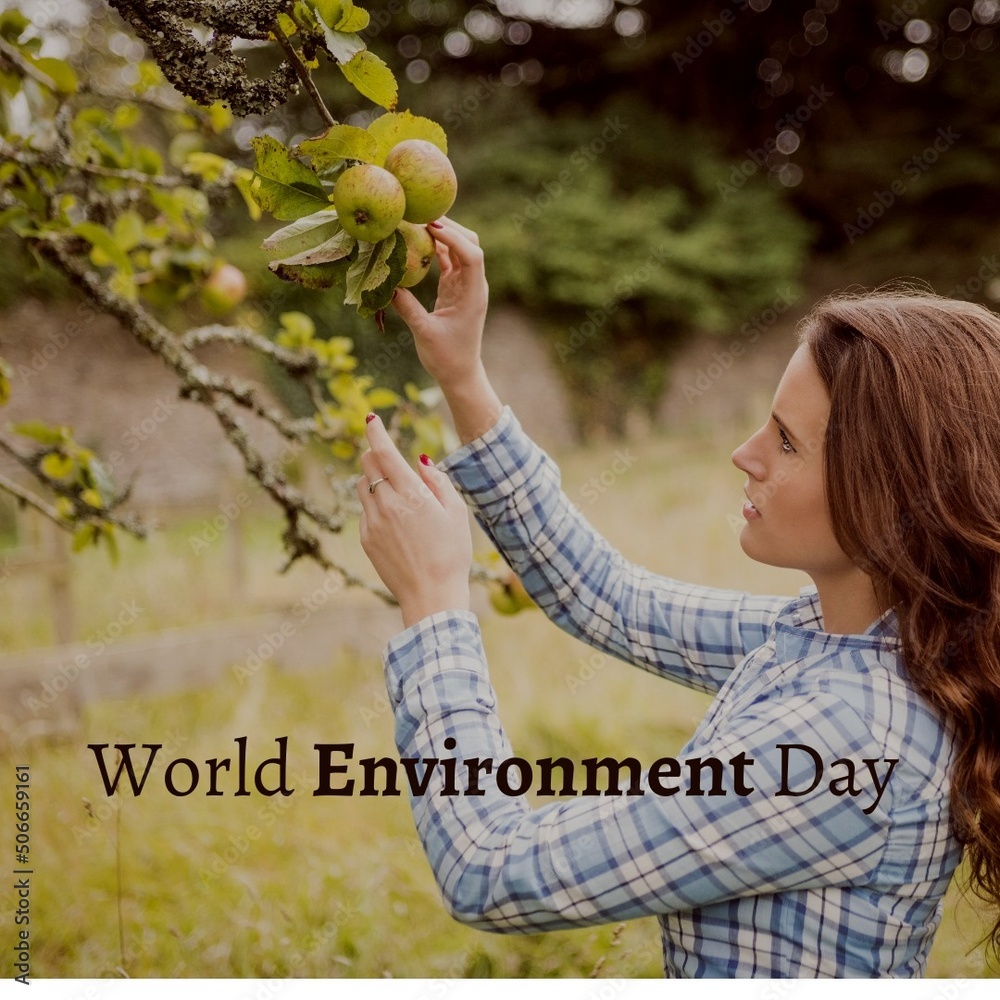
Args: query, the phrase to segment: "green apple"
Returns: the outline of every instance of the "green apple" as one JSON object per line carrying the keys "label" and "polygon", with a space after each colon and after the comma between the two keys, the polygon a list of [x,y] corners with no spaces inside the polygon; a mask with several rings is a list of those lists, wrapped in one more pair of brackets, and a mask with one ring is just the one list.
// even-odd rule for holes
{"label": "green apple", "polygon": [[344,170],[334,186],[333,199],[339,220],[345,231],[360,240],[373,243],[383,239],[395,230],[402,220],[406,204],[405,194],[399,182],[389,171],[372,164],[360,164]]}
{"label": "green apple", "polygon": [[413,224],[404,221],[396,228],[406,241],[407,251],[406,271],[399,283],[402,287],[411,287],[417,284],[426,276],[435,257],[435,245],[434,240],[426,226]]}
{"label": "green apple", "polygon": [[494,582],[490,584],[490,592],[489,597],[491,605],[498,613],[508,615],[516,614],[519,610],[514,601],[506,585],[498,582]]}
{"label": "green apple", "polygon": [[516,576],[512,576],[507,585],[513,601],[518,610],[525,610],[537,607],[536,603],[529,594],[521,581]]}
{"label": "green apple", "polygon": [[434,144],[426,140],[410,139],[397,144],[389,151],[384,167],[397,178],[405,193],[405,211],[403,217],[408,223],[424,224],[436,220],[447,212],[454,203],[457,193],[457,180],[455,172],[447,156]]}
{"label": "green apple", "polygon": [[491,581],[489,599],[493,608],[501,614],[512,615],[524,610],[537,607],[519,579],[512,573],[503,581]]}
{"label": "green apple", "polygon": [[242,271],[237,267],[228,263],[217,264],[200,289],[199,300],[205,311],[214,316],[221,317],[226,315],[244,300],[247,292],[247,281]]}

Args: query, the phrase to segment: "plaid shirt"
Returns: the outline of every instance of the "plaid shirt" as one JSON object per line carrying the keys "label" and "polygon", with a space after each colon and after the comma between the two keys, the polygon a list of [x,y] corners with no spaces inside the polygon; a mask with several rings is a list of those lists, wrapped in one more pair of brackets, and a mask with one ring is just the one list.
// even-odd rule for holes
{"label": "plaid shirt", "polygon": [[[860,635],[825,634],[814,589],[805,587],[798,599],[761,597],[681,583],[628,563],[599,536],[562,492],[557,468],[506,409],[495,427],[442,463],[484,527],[546,614],[564,630],[641,668],[718,696],[677,760],[712,756],[725,763],[743,752],[754,763],[743,775],[755,791],[748,795],[727,766],[723,795],[691,795],[681,779],[675,795],[654,794],[642,775],[642,795],[559,797],[535,809],[480,776],[481,796],[443,795],[440,767],[425,794],[410,798],[417,828],[450,914],[480,930],[530,933],[658,915],[666,976],[777,977],[916,976],[922,974],[942,910],[942,898],[962,853],[949,824],[947,773],[954,751],[946,729],[906,682],[891,611]],[[498,763],[514,754],[498,718],[477,620],[469,611],[429,615],[390,640],[383,660],[400,756],[449,759],[492,758]],[[805,744],[817,754],[825,773],[810,793],[781,796],[781,744]],[[788,750],[787,790],[804,791],[819,769],[806,751]],[[853,786],[846,786],[844,758],[858,765]],[[878,798],[865,758],[871,761],[885,792]]]}

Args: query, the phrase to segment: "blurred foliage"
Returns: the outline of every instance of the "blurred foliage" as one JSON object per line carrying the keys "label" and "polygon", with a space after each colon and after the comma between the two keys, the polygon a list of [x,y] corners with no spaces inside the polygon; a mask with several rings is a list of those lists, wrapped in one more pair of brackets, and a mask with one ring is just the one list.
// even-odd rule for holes
{"label": "blurred foliage", "polygon": [[[249,138],[257,154],[252,165],[226,157],[234,112],[282,103],[245,73],[239,39],[268,47],[280,66],[267,79],[289,81],[281,92],[307,91],[325,124],[334,120],[313,85],[312,72],[335,67],[358,94],[389,112],[367,131],[343,127],[363,137],[444,139],[439,124],[396,113],[396,78],[357,33],[369,24],[369,14],[347,0],[270,0],[267,6],[242,0],[222,6],[113,0],[156,59],[113,18],[72,2],[64,12],[50,6],[0,10],[0,231],[19,238],[25,272],[42,263],[82,292],[92,316],[97,310],[117,318],[125,334],[159,358],[175,377],[178,395],[208,408],[250,475],[285,512],[287,566],[304,556],[335,572],[310,526],[336,534],[354,511],[348,481],[365,446],[366,413],[386,410],[386,424],[412,458],[444,451],[447,432],[433,409],[437,394],[405,380],[395,391],[382,378],[402,349],[385,344],[369,353],[369,369],[360,366],[353,338],[318,329],[310,316],[270,289],[257,303],[246,304],[247,277],[219,251],[219,238],[262,239],[251,227],[267,211],[280,221],[317,213],[341,228],[330,206],[329,163],[307,165],[264,128]],[[50,425],[43,391],[31,398],[39,411],[7,430],[32,444],[0,436],[0,449],[32,484],[0,476],[0,488],[74,533],[74,550],[100,544],[117,553],[116,528],[141,536],[146,528],[133,513],[119,511],[131,488],[117,486],[97,454],[77,443],[72,426]],[[359,313],[379,319],[406,267],[406,244],[392,231],[374,245],[352,238],[333,268]],[[331,489],[315,502],[294,486],[283,458],[270,462],[260,450],[265,430],[282,438],[288,452],[300,457],[315,443],[333,460]],[[196,352],[215,342],[250,353],[288,398],[290,384],[297,383],[293,412],[272,405],[253,383],[210,368]],[[0,407],[9,403],[14,368],[0,357]],[[24,377],[44,379],[48,353]],[[49,348],[58,354],[70,335]],[[202,32],[189,30],[202,17]]]}
{"label": "blurred foliage", "polygon": [[[641,0],[585,0],[536,4],[514,0],[467,5],[456,0],[411,0],[381,26],[378,40],[408,60],[405,75],[425,90],[456,77],[493,88],[529,90],[533,102],[550,115],[588,117],[614,95],[647,104],[674,121],[714,131],[724,157],[738,165],[753,151],[765,149],[772,154],[759,173],[786,190],[802,213],[822,224],[820,248],[830,251],[846,245],[844,226],[896,177],[908,182],[891,217],[878,227],[884,247],[900,250],[929,237],[963,249],[1000,210],[1000,4],[992,0],[695,0],[680,5]],[[938,169],[910,178],[902,172],[907,161],[931,144],[942,126],[961,135]],[[440,117],[447,129],[468,118],[460,102]],[[792,130],[799,142],[788,153],[774,147],[780,132]]]}
{"label": "blurred foliage", "polygon": [[554,360],[568,379],[582,429],[607,428],[621,433],[629,406],[640,405],[652,414],[662,390],[670,354],[685,333],[730,331],[782,295],[787,299],[796,295],[796,281],[811,231],[774,190],[757,180],[719,196],[731,170],[710,137],[694,127],[683,127],[647,107],[620,99],[604,104],[589,117],[549,119],[524,107],[506,124],[493,126],[490,143],[476,143],[457,162],[463,179],[462,220],[478,230],[487,255],[491,295],[524,305],[547,328]]}
{"label": "blurred foliage", "polygon": [[[729,330],[791,286],[807,250],[867,260],[874,280],[882,267],[913,274],[905,262],[918,251],[943,292],[979,268],[979,256],[995,248],[1000,135],[1000,4],[990,0],[798,0],[780,4],[765,0],[697,0],[679,7],[642,0],[584,0],[535,4],[517,0],[408,0],[371,6],[371,21],[358,35],[398,73],[399,103],[443,123],[461,182],[455,217],[480,229],[489,251],[492,297],[525,305],[546,329],[583,421],[619,430],[631,400],[648,409],[661,386],[670,349],[687,330]],[[237,263],[249,276],[248,316],[276,317],[284,309],[309,313],[320,337],[350,336],[362,368],[399,393],[407,383],[427,384],[406,336],[395,323],[384,334],[329,292],[285,286],[266,270],[267,256],[257,248],[267,225],[248,223],[242,207],[213,204],[214,253]],[[289,92],[285,105],[266,115],[253,114],[206,133],[160,134],[176,164],[194,151],[218,155],[243,168],[251,166],[250,139],[265,132],[291,148],[322,130],[307,94]],[[102,2],[90,0],[94,16],[87,30],[67,33],[80,77],[113,91],[123,61],[93,58],[110,44],[140,76],[147,54]],[[340,120],[365,129],[379,113],[340,73],[316,73],[315,83]],[[276,66],[273,46],[256,44],[241,50],[249,79],[264,79]],[[283,397],[309,405],[291,379],[274,374]],[[616,117],[628,125],[606,140],[602,135]],[[416,292],[428,305],[434,300],[430,281]],[[26,257],[20,265],[38,282],[37,270]]]}

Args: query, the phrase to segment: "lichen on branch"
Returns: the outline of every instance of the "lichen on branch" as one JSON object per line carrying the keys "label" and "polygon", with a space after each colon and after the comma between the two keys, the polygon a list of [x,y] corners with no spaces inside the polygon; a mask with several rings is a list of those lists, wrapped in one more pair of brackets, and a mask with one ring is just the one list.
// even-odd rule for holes
{"label": "lichen on branch", "polygon": [[[264,79],[248,79],[246,60],[232,49],[234,40],[267,41],[277,16],[292,7],[292,0],[156,0],[108,0],[111,5],[144,43],[166,77],[175,88],[202,106],[223,100],[237,116],[269,113],[296,94],[300,85],[295,68],[286,59]],[[211,29],[206,42],[199,41],[191,27],[191,22]]]}

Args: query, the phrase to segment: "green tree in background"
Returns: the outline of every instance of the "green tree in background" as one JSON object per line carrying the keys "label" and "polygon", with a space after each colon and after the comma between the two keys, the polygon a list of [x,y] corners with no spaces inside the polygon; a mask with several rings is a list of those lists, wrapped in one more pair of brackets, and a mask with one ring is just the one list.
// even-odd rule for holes
{"label": "green tree in background", "polygon": [[[65,58],[43,53],[44,33],[13,9],[0,22],[0,252],[10,260],[13,236],[31,255],[14,261],[46,288],[60,275],[97,309],[109,312],[176,373],[182,395],[210,407],[247,468],[287,515],[289,558],[324,557],[315,531],[338,530],[350,513],[350,498],[307,499],[261,456],[252,428],[262,420],[298,454],[321,448],[349,476],[360,443],[363,412],[377,406],[393,411],[396,429],[424,451],[443,448],[443,428],[423,410],[431,402],[409,345],[376,324],[400,274],[401,245],[383,246],[359,267],[357,249],[299,272],[311,287],[279,286],[262,239],[323,209],[339,170],[376,153],[362,134],[401,137],[390,117],[410,107],[459,168],[458,215],[483,233],[495,301],[516,302],[538,319],[579,408],[580,425],[620,431],[629,405],[653,409],[673,347],[690,332],[732,333],[763,307],[791,295],[808,248],[882,250],[930,243],[977,253],[995,199],[1000,5],[992,2],[844,3],[698,2],[682,6],[608,0],[548,4],[395,0],[365,10],[346,0],[263,0],[257,4],[180,0],[113,0],[124,23],[95,3],[89,28],[63,30]],[[0,485],[74,530],[79,546],[111,539],[115,528],[142,529],[99,460],[39,413],[39,420],[0,442],[42,489],[34,495],[21,479]],[[252,329],[215,322],[196,305],[226,260],[244,271],[260,322]],[[259,356],[263,380],[278,389],[286,410],[274,412],[253,388],[205,371],[196,350],[221,340]],[[0,397],[12,386],[8,369],[0,371]]]}
{"label": "green tree in background", "polygon": [[590,117],[548,120],[540,114],[519,114],[516,121],[492,130],[490,142],[475,145],[460,165],[470,196],[466,218],[480,233],[489,258],[491,294],[524,305],[545,326],[554,362],[567,381],[581,428],[623,432],[626,414],[635,406],[653,415],[663,389],[672,350],[690,332],[736,332],[744,322],[780,297],[792,301],[811,231],[772,188],[757,181],[720,196],[730,168],[703,130],[681,126],[637,102],[620,99],[601,105]]}
{"label": "green tree in background", "polygon": [[[109,313],[177,375],[180,395],[209,407],[248,470],[286,514],[289,564],[306,555],[330,567],[315,530],[337,531],[352,512],[348,489],[320,501],[298,493],[280,467],[266,461],[253,437],[259,422],[283,437],[296,455],[318,444],[342,463],[345,484],[361,443],[364,413],[371,408],[393,409],[393,425],[421,450],[440,451],[442,429],[421,407],[432,400],[414,384],[381,389],[351,340],[298,308],[264,316],[259,329],[208,322],[192,303],[211,301],[210,286],[223,263],[218,239],[259,238],[262,207],[284,224],[281,246],[301,252],[326,225],[330,186],[339,170],[413,134],[446,145],[445,133],[430,120],[399,113],[396,77],[374,49],[389,37],[385,10],[376,19],[347,0],[276,0],[254,4],[115,0],[113,5],[146,47],[145,54],[114,26],[93,32],[64,59],[42,54],[43,37],[24,13],[7,11],[0,22],[0,167],[3,183],[0,224],[83,293],[90,306]],[[678,131],[675,152],[663,159],[634,139],[646,128],[612,108],[557,124],[535,117],[491,164],[485,146],[470,144],[453,155],[468,175],[464,210],[471,221],[482,220],[499,292],[536,310],[554,329],[560,315],[571,339],[563,357],[570,382],[588,390],[598,380],[616,384],[611,413],[629,391],[651,400],[659,378],[653,365],[681,329],[719,328],[791,276],[803,233],[786,218],[772,230],[789,236],[785,246],[750,254],[761,212],[781,213],[772,194],[744,192],[730,204],[711,189],[721,163]],[[5,478],[0,486],[74,531],[76,546],[113,541],[115,529],[143,530],[98,457],[75,442],[70,428],[49,426],[43,413],[0,441],[42,491]],[[387,245],[371,268],[352,241],[351,257],[288,269],[312,287],[343,280],[364,315],[379,312],[401,274],[398,253]],[[256,387],[210,371],[196,357],[200,346],[226,342],[257,354],[284,382],[301,384],[290,413],[271,408]],[[256,154],[240,152],[234,115],[246,118]],[[11,387],[9,367],[0,374],[4,395]],[[562,183],[566,196],[550,195]]]}

